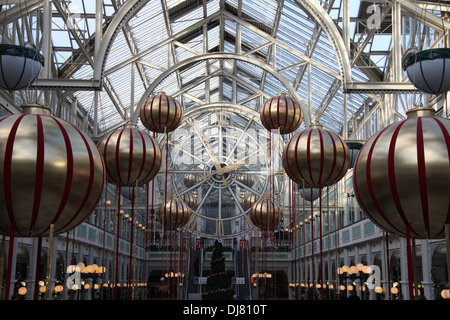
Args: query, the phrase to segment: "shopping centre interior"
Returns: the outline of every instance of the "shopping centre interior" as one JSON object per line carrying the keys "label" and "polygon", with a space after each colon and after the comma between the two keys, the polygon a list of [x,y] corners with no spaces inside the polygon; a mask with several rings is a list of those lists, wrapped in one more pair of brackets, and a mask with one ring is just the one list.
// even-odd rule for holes
{"label": "shopping centre interior", "polygon": [[447,246],[450,241],[450,128],[447,92],[450,86],[450,51],[449,46],[450,2],[441,0],[98,0],[0,0],[1,43],[0,48],[0,276],[1,300],[195,300],[218,299],[253,300],[437,300],[450,299]]}

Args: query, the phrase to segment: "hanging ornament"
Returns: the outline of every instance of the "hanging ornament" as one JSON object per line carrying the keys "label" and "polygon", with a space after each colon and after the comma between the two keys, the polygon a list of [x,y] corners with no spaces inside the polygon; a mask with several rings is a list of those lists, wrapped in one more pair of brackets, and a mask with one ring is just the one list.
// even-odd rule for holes
{"label": "hanging ornament", "polygon": [[282,161],[285,172],[296,183],[302,185],[303,181],[307,186],[320,188],[334,184],[342,178],[347,172],[350,162],[350,154],[347,146],[341,138],[336,134],[325,129],[320,124],[312,124],[309,129],[295,135],[288,143],[282,155]]}
{"label": "hanging ornament", "polygon": [[0,87],[7,90],[17,90],[24,89],[31,85],[35,81],[44,65],[44,57],[33,49],[28,47],[19,46],[10,44],[0,44]]}
{"label": "hanging ornament", "polygon": [[282,211],[278,204],[273,200],[269,198],[263,198],[258,201],[254,203],[251,207],[249,214],[250,219],[253,224],[257,227],[264,231],[273,231],[277,226],[281,220],[282,216]]}
{"label": "hanging ornament", "polygon": [[246,196],[240,201],[241,205],[244,210],[245,211],[249,210],[254,203],[258,200],[258,196],[255,194],[250,194]]}
{"label": "hanging ornament", "polygon": [[419,239],[445,237],[444,227],[450,220],[450,134],[450,119],[435,117],[435,111],[431,108],[417,108],[407,111],[407,119],[393,124],[373,135],[365,144],[361,150],[355,165],[353,179],[356,198],[364,211],[374,223],[386,231],[400,235],[405,236],[408,228],[412,237]]}
{"label": "hanging ornament", "polygon": [[158,219],[165,230],[174,229],[182,227],[186,225],[189,220],[191,216],[192,212],[189,208],[185,202],[179,199],[174,198],[167,201],[160,206],[157,212]]}
{"label": "hanging ornament", "polygon": [[103,162],[101,156],[92,140],[68,122],[52,116],[49,108],[39,105],[30,104],[22,106],[23,113],[11,115],[0,118],[0,175],[1,179],[0,188],[0,234],[10,235],[10,227],[15,226],[14,234],[21,237],[41,237],[49,235],[50,225],[54,224],[54,234],[58,234],[72,229],[85,220],[95,208],[103,191],[105,175]]}
{"label": "hanging ornament", "polygon": [[192,193],[188,192],[180,196],[180,197],[193,211],[197,210],[199,203],[198,199]]}
{"label": "hanging ornament", "polygon": [[279,95],[267,100],[261,109],[260,115],[261,123],[268,131],[277,130],[279,129],[279,134],[286,134],[294,132],[301,124],[303,117],[302,111],[300,105],[294,99],[283,93],[280,93]]}
{"label": "hanging ornament", "polygon": [[304,188],[300,186],[299,189],[299,193],[302,198],[310,202],[312,202],[319,198],[321,194],[321,189],[319,188],[312,188],[306,187]]}
{"label": "hanging ornament", "polygon": [[414,86],[420,90],[430,94],[440,94],[450,90],[450,48],[436,48],[413,53],[405,57],[403,64],[403,68],[407,73],[409,79]]}
{"label": "hanging ornament", "polygon": [[346,143],[350,153],[350,164],[349,168],[353,168],[360,150],[361,150],[362,147],[364,143],[362,141],[352,140],[348,140],[344,142]]}
{"label": "hanging ornament", "polygon": [[167,95],[163,92],[157,92],[159,93],[148,98],[142,106],[140,110],[140,118],[143,125],[150,131],[160,133],[166,133],[174,131],[181,123],[182,119],[182,109],[178,101],[172,97]]}
{"label": "hanging ornament", "polygon": [[251,188],[253,187],[254,183],[255,182],[253,178],[250,174],[242,173],[243,174],[238,174],[236,177],[236,181],[239,182],[248,187]]}
{"label": "hanging ornament", "polygon": [[189,188],[193,187],[195,185],[201,181],[201,179],[199,175],[190,173],[192,174],[186,174],[183,179],[183,181],[186,187]]}
{"label": "hanging ornament", "polygon": [[159,146],[152,137],[145,132],[138,130],[134,124],[126,124],[122,129],[118,129],[104,136],[98,143],[98,147],[105,161],[106,173],[107,180],[115,185],[128,186],[142,185],[152,180],[156,175],[161,167],[162,157],[161,151]]}

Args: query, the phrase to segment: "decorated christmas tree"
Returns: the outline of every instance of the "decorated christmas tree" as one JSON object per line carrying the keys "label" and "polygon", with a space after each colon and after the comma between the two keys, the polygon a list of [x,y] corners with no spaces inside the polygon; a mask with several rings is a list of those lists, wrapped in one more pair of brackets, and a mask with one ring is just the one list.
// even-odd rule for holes
{"label": "decorated christmas tree", "polygon": [[230,277],[226,274],[225,267],[225,258],[223,254],[223,248],[221,243],[216,240],[214,244],[210,265],[211,265],[211,273],[207,278],[207,282],[204,286],[203,291],[203,300],[227,300],[232,299],[233,293],[231,286],[231,281]]}

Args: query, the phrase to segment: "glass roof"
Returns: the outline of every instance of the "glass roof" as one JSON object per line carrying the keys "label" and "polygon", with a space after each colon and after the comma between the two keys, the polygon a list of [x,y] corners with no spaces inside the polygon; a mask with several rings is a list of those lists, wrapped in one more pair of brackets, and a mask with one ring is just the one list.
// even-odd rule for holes
{"label": "glass roof", "polygon": [[[137,13],[122,25],[109,49],[104,69],[102,90],[61,91],[67,102],[76,105],[76,114],[82,119],[87,118],[87,126],[92,130],[92,120],[98,118],[98,137],[129,120],[149,86],[178,98],[185,110],[214,102],[239,104],[258,111],[266,99],[281,92],[287,92],[301,99],[304,108],[310,109],[311,119],[342,135],[344,123],[353,131],[353,119],[362,119],[371,106],[381,99],[379,95],[366,93],[352,93],[347,95],[347,112],[345,120],[341,72],[338,59],[332,43],[321,25],[294,0],[202,0],[163,0],[159,1],[144,1]],[[93,79],[96,2],[84,0],[52,1],[52,65],[54,77],[66,79]],[[354,59],[351,63],[353,82],[386,81],[392,46],[392,24],[391,1],[377,3],[363,0],[349,0],[350,16],[350,45]],[[0,15],[5,22],[8,13],[19,6],[22,11],[28,11],[28,31],[22,39],[14,33],[26,28],[25,19],[8,22],[7,33],[3,32],[2,42],[27,42],[40,47],[42,8],[32,8],[32,1],[2,5]],[[441,35],[428,26],[405,15],[402,41],[405,49],[414,46],[426,49]],[[342,0],[319,0],[318,4],[327,12],[341,33],[343,26]],[[102,4],[103,30],[107,28],[126,1],[104,0]],[[374,12],[380,12],[382,19],[381,25],[375,30],[368,28],[368,20]],[[220,53],[239,54],[247,59],[235,59],[231,57],[201,59],[202,55]],[[440,10],[429,5],[432,1],[427,1],[419,8],[440,17]],[[159,83],[154,82],[163,73],[179,65]],[[15,99],[25,99],[24,93],[15,93]],[[287,88],[280,79],[286,80],[292,86]],[[405,111],[401,107],[397,111],[400,117]],[[193,59],[192,64],[182,64],[188,59]]]}

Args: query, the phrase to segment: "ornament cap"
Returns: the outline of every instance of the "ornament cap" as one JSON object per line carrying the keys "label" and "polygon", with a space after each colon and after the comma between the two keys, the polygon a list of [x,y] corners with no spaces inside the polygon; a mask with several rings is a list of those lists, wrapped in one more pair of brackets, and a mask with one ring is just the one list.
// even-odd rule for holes
{"label": "ornament cap", "polygon": [[132,128],[132,129],[136,128],[136,124],[134,123],[130,123],[132,122],[128,123],[127,123],[123,125],[124,130],[126,128]]}
{"label": "ornament cap", "polygon": [[24,114],[32,114],[47,115],[51,115],[51,110],[49,107],[38,104],[25,104],[21,106],[23,115]]}
{"label": "ornament cap", "polygon": [[323,127],[324,126],[318,123],[311,123],[310,125],[310,129],[322,129]]}
{"label": "ornament cap", "polygon": [[420,108],[415,108],[411,109],[406,112],[407,118],[408,119],[416,118],[421,117],[430,117],[435,116],[436,111],[432,108],[428,107],[421,107],[423,108],[418,107]]}

